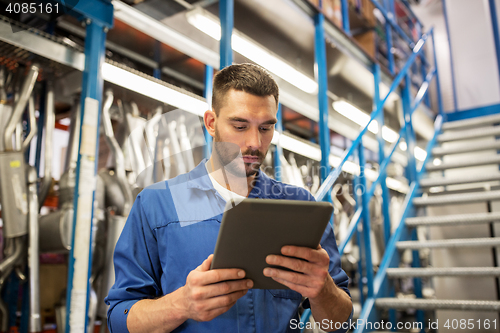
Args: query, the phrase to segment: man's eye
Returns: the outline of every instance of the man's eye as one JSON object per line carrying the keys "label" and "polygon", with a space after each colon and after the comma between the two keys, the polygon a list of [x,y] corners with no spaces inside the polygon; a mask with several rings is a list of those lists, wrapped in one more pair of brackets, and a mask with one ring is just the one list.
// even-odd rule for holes
{"label": "man's eye", "polygon": [[234,125],[235,129],[240,130],[242,130],[246,128],[243,126],[235,126]]}
{"label": "man's eye", "polygon": [[271,127],[262,127],[261,130],[262,131],[266,132],[267,131],[271,130]]}

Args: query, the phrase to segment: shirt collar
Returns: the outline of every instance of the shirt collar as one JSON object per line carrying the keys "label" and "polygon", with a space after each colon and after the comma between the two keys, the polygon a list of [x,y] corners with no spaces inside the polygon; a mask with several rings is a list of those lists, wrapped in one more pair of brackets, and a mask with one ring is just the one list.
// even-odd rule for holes
{"label": "shirt collar", "polygon": [[[209,177],[206,169],[205,164],[209,159],[205,158],[191,171],[188,173],[188,177],[187,188],[195,188],[206,191],[210,190],[215,191],[215,189]],[[260,198],[262,193],[267,193],[266,189],[270,188],[271,184],[271,180],[266,174],[259,170],[253,181],[254,182],[252,190],[248,197],[251,198]]]}

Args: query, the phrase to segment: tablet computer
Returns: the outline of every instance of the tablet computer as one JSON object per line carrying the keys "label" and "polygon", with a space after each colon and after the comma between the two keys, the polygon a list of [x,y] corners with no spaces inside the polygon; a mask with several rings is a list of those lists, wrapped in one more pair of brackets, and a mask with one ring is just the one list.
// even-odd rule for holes
{"label": "tablet computer", "polygon": [[[227,206],[222,221],[214,253],[211,269],[238,268],[245,270],[247,278],[253,280],[255,289],[287,289],[289,288],[263,275],[263,269],[270,266],[264,259],[271,254],[281,254],[281,248],[286,245],[292,245],[313,248],[317,248],[333,211],[333,207],[330,203],[292,200],[257,199],[245,199],[233,208]],[[228,200],[228,205],[232,204]]]}

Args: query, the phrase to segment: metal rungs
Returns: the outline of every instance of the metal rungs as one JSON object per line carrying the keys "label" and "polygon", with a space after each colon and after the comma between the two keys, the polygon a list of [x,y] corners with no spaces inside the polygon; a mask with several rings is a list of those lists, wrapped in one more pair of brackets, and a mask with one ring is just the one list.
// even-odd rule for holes
{"label": "metal rungs", "polygon": [[476,192],[457,194],[450,194],[438,195],[423,197],[414,198],[412,203],[416,206],[422,206],[445,205],[471,203],[500,200],[500,190],[495,191]]}
{"label": "metal rungs", "polygon": [[491,127],[477,128],[469,130],[460,131],[454,132],[449,132],[442,134],[438,135],[437,140],[439,142],[444,142],[462,140],[479,138],[489,136],[500,136],[500,126],[494,126],[496,127]]}
{"label": "metal rungs", "polygon": [[418,217],[408,218],[404,221],[408,227],[438,225],[442,226],[451,225],[476,224],[487,223],[489,222],[500,221],[500,212],[493,213],[487,213],[465,214],[454,215],[438,216],[432,216]]}
{"label": "metal rungs", "polygon": [[425,310],[433,310],[437,309],[448,310],[460,310],[469,311],[473,310],[492,311],[500,311],[500,301],[472,300],[448,300],[426,299],[409,299],[387,298],[379,298],[375,300],[376,307],[390,309],[397,309],[402,310],[410,308]]}
{"label": "metal rungs", "polygon": [[400,250],[410,249],[415,250],[429,248],[442,248],[483,247],[493,247],[500,246],[500,237],[491,237],[489,238],[481,238],[459,239],[429,240],[431,241],[401,241],[396,243],[396,247]]}
{"label": "metal rungs", "polygon": [[475,143],[471,144],[469,143],[461,145],[455,145],[452,147],[436,147],[432,149],[432,155],[436,157],[447,155],[458,154],[472,152],[482,151],[495,149],[496,150],[500,150],[500,140],[496,140],[494,141],[490,141],[482,143]]}
{"label": "metal rungs", "polygon": [[491,276],[500,276],[500,267],[434,267],[432,268],[388,268],[386,271],[389,278],[418,277],[449,277],[472,276],[488,277]]}
{"label": "metal rungs", "polygon": [[445,162],[439,165],[435,165],[431,163],[426,164],[426,169],[428,172],[440,170],[445,170],[450,169],[467,167],[485,165],[500,164],[500,155],[491,155],[493,156],[488,156],[480,158],[470,158],[465,161],[449,162]]}
{"label": "metal rungs", "polygon": [[500,114],[496,114],[492,115],[456,121],[449,122],[445,122],[442,126],[443,131],[448,130],[452,130],[468,128],[480,126],[489,125],[500,123]]}
{"label": "metal rungs", "polygon": [[500,179],[500,173],[492,174],[483,174],[471,176],[451,177],[447,177],[431,178],[421,179],[420,183],[420,187],[428,187],[443,186],[459,184],[465,184],[482,182],[499,181]]}

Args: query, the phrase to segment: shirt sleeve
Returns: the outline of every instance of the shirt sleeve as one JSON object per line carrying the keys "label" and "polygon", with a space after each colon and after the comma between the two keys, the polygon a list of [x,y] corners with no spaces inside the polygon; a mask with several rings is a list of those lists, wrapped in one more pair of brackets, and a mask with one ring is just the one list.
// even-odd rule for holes
{"label": "shirt sleeve", "polygon": [[160,284],[161,266],[159,262],[157,241],[142,206],[144,195],[143,190],[135,201],[123,230],[116,245],[114,255],[115,282],[108,295],[104,300],[109,307],[107,315],[109,332],[128,332],[127,325],[127,319],[130,308],[139,300],[158,297],[162,295]]}

